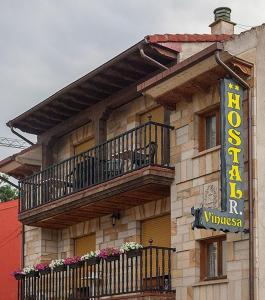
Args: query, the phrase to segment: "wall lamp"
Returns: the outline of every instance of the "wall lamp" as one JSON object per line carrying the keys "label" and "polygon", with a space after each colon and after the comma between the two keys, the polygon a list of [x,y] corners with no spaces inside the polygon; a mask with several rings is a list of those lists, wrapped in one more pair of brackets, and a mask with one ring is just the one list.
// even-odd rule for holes
{"label": "wall lamp", "polygon": [[111,216],[112,222],[112,226],[115,227],[116,223],[116,221],[120,219],[120,213],[118,212],[113,212]]}

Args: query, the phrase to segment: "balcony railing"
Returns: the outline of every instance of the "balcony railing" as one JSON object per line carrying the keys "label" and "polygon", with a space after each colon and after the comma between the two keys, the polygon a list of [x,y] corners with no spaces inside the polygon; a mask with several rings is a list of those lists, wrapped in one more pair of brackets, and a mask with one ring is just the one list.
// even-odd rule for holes
{"label": "balcony railing", "polygon": [[101,260],[96,264],[90,266],[88,262],[84,262],[75,268],[67,267],[63,270],[57,271],[51,271],[46,274],[40,274],[35,277],[25,277],[19,281],[19,300],[46,300],[61,299],[74,300],[97,299],[100,297],[127,294],[145,292],[157,292],[168,293],[173,292],[171,284],[171,262],[172,254],[176,249],[152,246],[143,248],[136,256],[129,257],[127,254],[122,254],[112,261]]}
{"label": "balcony railing", "polygon": [[169,167],[170,163],[170,131],[173,127],[166,125],[150,121],[138,127],[128,131],[78,155],[72,157],[54,165],[21,181],[20,182],[20,212],[26,211],[53,201],[91,186],[96,185],[144,167],[151,165],[155,165],[165,167]]}

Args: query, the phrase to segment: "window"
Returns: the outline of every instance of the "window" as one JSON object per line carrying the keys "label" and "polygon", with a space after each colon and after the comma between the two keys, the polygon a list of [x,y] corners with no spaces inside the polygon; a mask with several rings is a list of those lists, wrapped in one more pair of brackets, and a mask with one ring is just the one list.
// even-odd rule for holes
{"label": "window", "polygon": [[226,241],[224,236],[221,237],[208,239],[206,240],[200,241],[200,249],[201,255],[200,264],[200,274],[201,280],[208,280],[215,279],[226,278]]}
{"label": "window", "polygon": [[220,144],[220,125],[219,127],[220,122],[219,109],[215,109],[210,111],[209,111],[200,115],[199,142],[199,151],[207,150]]}

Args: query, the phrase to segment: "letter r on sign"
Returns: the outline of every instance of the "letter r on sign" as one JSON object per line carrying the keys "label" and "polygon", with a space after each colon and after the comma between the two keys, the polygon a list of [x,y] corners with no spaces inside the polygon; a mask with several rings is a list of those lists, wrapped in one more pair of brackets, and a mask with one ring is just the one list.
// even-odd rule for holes
{"label": "letter r on sign", "polygon": [[238,215],[237,206],[237,201],[235,200],[229,199],[229,213],[233,214],[234,213]]}

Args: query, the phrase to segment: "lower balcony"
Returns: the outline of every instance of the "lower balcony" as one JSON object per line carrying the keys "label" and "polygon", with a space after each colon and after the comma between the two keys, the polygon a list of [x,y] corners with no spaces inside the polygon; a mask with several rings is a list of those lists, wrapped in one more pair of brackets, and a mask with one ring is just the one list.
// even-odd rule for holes
{"label": "lower balcony", "polygon": [[150,121],[89,150],[50,167],[25,179],[20,182],[20,209],[19,218],[22,223],[27,225],[54,228],[63,228],[88,219],[108,214],[162,198],[170,195],[170,186],[174,177],[174,170],[170,165],[170,132],[173,127]]}
{"label": "lower balcony", "polygon": [[113,299],[112,296],[125,296],[121,299],[127,299],[131,298],[135,299],[139,298],[143,299],[144,295],[152,299],[152,294],[155,299],[175,299],[174,292],[171,283],[171,269],[172,255],[176,249],[152,246],[144,248],[138,252],[125,253],[108,260],[102,259],[98,261],[91,262],[87,261],[73,267],[65,266],[59,270],[51,270],[45,274],[35,274],[34,277],[24,277],[18,281],[19,287],[19,300],[72,300],[103,299]]}

